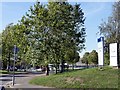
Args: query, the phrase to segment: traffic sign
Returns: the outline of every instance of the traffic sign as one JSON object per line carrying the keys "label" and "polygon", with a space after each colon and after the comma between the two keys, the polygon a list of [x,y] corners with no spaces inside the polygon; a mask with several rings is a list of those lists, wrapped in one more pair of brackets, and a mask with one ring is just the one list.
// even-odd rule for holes
{"label": "traffic sign", "polygon": [[19,49],[15,44],[14,46],[14,53],[17,54],[19,50]]}

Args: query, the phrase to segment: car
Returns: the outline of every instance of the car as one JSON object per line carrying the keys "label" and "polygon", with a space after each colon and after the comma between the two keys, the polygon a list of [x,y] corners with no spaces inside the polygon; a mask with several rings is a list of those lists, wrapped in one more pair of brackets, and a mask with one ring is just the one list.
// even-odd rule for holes
{"label": "car", "polygon": [[43,70],[40,68],[35,70],[38,71],[38,72]]}
{"label": "car", "polygon": [[10,67],[10,71],[13,71],[13,69],[16,71],[17,71],[17,67],[14,68],[15,67]]}

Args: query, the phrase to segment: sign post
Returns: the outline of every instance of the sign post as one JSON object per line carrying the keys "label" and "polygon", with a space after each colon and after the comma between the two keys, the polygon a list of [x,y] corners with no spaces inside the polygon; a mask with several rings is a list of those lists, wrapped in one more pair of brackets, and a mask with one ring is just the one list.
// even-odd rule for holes
{"label": "sign post", "polygon": [[13,83],[12,83],[14,87],[15,81],[15,66],[16,56],[18,55],[16,55],[18,51],[18,47],[17,49],[16,45],[14,45],[14,56],[13,69],[13,81],[12,79]]}
{"label": "sign post", "polygon": [[103,66],[104,64],[104,37],[101,37],[97,39],[98,43],[98,64],[99,66]]}

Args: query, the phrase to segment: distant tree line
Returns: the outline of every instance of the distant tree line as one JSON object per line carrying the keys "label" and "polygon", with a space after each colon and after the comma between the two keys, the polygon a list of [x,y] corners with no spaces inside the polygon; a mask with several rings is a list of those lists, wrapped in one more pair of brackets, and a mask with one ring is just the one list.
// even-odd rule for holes
{"label": "distant tree line", "polygon": [[96,50],[92,50],[92,52],[85,52],[85,53],[81,59],[82,63],[85,63],[86,65],[91,64],[97,65],[98,63],[98,52],[97,54]]}
{"label": "distant tree line", "polygon": [[24,66],[32,65],[34,66],[39,65],[43,65],[48,66],[49,63],[54,64],[57,74],[58,65],[61,64],[61,72],[65,71],[64,70],[64,64],[65,62],[70,63],[75,63],[80,60],[79,59],[79,54],[85,47],[85,36],[86,36],[84,24],[85,18],[84,19],[84,14],[79,4],[72,5],[66,1],[62,2],[48,2],[48,4],[44,5],[39,2],[36,2],[33,7],[32,5],[30,8],[22,18],[23,19],[19,20],[17,24],[13,24],[13,23],[10,24],[3,30],[2,35],[2,56],[3,64],[4,68],[11,65],[11,58],[13,58],[13,49],[15,44],[19,49],[19,51],[17,55],[17,60],[16,65],[26,65]]}

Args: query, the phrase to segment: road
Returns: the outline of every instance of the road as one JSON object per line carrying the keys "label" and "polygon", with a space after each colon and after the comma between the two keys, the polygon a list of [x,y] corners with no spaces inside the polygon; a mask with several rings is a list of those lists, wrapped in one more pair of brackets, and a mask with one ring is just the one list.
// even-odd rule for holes
{"label": "road", "polygon": [[0,74],[0,85],[4,85],[8,82],[12,81],[12,75],[10,74]]}
{"label": "road", "polygon": [[[49,88],[49,87],[40,86],[34,85],[29,84],[29,81],[33,78],[37,76],[42,76],[46,75],[42,73],[37,73],[33,72],[35,73],[21,74],[16,74],[15,77],[15,84],[13,87],[11,83],[11,87],[12,86],[11,88]],[[12,74],[9,74],[5,75],[0,75],[0,84],[1,84],[6,87],[8,84],[9,83],[13,82],[12,81]]]}

